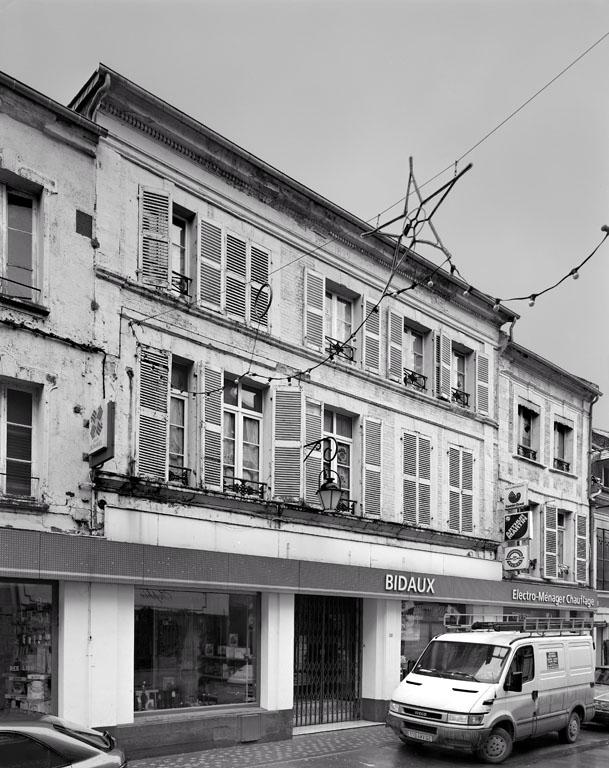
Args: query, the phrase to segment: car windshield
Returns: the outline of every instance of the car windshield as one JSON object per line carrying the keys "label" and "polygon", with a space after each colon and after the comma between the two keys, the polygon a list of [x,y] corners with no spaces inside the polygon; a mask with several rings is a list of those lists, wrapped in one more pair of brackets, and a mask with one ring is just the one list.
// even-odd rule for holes
{"label": "car windshield", "polygon": [[437,640],[430,643],[415,666],[413,672],[417,674],[488,683],[497,683],[508,654],[509,648],[503,646],[466,642]]}

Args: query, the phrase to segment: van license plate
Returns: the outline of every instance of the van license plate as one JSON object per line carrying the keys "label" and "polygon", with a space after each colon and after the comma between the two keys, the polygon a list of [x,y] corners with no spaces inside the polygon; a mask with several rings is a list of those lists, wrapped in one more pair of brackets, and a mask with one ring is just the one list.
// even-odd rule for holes
{"label": "van license plate", "polygon": [[409,729],[405,729],[405,735],[410,738],[424,741],[428,742],[432,742],[433,738],[431,734],[426,733],[419,731]]}

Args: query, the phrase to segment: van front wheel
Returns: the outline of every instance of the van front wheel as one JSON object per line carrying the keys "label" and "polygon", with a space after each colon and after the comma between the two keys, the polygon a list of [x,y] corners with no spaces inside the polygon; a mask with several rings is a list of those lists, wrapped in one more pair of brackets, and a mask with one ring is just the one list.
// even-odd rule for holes
{"label": "van front wheel", "polygon": [[512,738],[508,732],[502,728],[499,727],[492,730],[490,734],[486,737],[478,749],[477,752],[478,757],[485,762],[495,764],[501,763],[508,758],[512,751],[512,747],[513,743]]}
{"label": "van front wheel", "polygon": [[578,738],[580,730],[580,718],[577,712],[572,712],[569,717],[569,721],[565,727],[559,731],[559,738],[562,743],[574,743]]}

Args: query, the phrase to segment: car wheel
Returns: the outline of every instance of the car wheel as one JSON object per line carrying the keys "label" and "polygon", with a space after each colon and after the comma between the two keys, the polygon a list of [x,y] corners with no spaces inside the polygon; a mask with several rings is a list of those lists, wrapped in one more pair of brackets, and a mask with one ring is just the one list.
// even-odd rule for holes
{"label": "car wheel", "polygon": [[559,738],[562,743],[574,743],[578,738],[580,730],[580,717],[576,712],[572,712],[569,717],[569,721],[565,727],[559,731]]}
{"label": "car wheel", "polygon": [[502,763],[512,752],[513,741],[511,736],[507,731],[502,728],[494,728],[491,732],[484,740],[477,751],[478,757],[485,762],[495,764]]}

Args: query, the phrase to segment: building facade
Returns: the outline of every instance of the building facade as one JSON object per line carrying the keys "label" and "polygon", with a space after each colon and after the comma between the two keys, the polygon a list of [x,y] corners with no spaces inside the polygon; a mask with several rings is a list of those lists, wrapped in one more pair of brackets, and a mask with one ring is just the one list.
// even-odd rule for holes
{"label": "building facade", "polygon": [[[538,385],[523,385],[527,399],[503,413],[524,365],[504,331],[518,316],[416,254],[403,252],[395,268],[395,242],[380,235],[362,239],[366,224],[106,67],[101,66],[71,103],[73,130],[88,131],[91,149],[68,194],[54,198],[70,212],[87,199],[91,226],[82,259],[69,258],[58,238],[64,223],[51,219],[46,244],[58,308],[48,313],[64,341],[40,339],[34,326],[18,330],[13,357],[22,361],[40,344],[39,417],[50,458],[38,470],[40,488],[5,487],[1,535],[3,578],[48,589],[51,711],[86,724],[115,728],[131,754],[288,737],[298,726],[363,719],[381,722],[401,672],[443,626],[444,615],[478,614],[479,618],[538,610],[538,600],[523,574],[504,579],[501,488],[529,480],[530,500],[545,510],[553,497],[578,530],[587,500],[587,406],[597,390],[565,374],[564,388],[539,390],[552,402],[551,418],[573,433],[559,468],[520,454],[512,430],[521,405],[532,410]],[[562,614],[589,615],[591,594],[578,540],[568,540],[571,576],[546,569],[533,573]],[[74,358],[58,365],[63,384],[55,390],[45,372],[62,343]],[[339,486],[340,502],[324,510],[317,490],[329,477]],[[1,371],[2,381],[22,378],[17,364]],[[25,669],[23,703],[32,687]],[[555,378],[554,367],[533,372]],[[11,430],[30,425],[7,420]]]}
{"label": "building facade", "polygon": [[595,568],[595,577],[594,582],[597,592],[598,610],[596,615],[597,631],[597,664],[609,665],[609,631],[608,627],[609,617],[609,432],[595,427],[592,434],[592,491],[593,515],[595,538],[595,547],[592,558]]}

